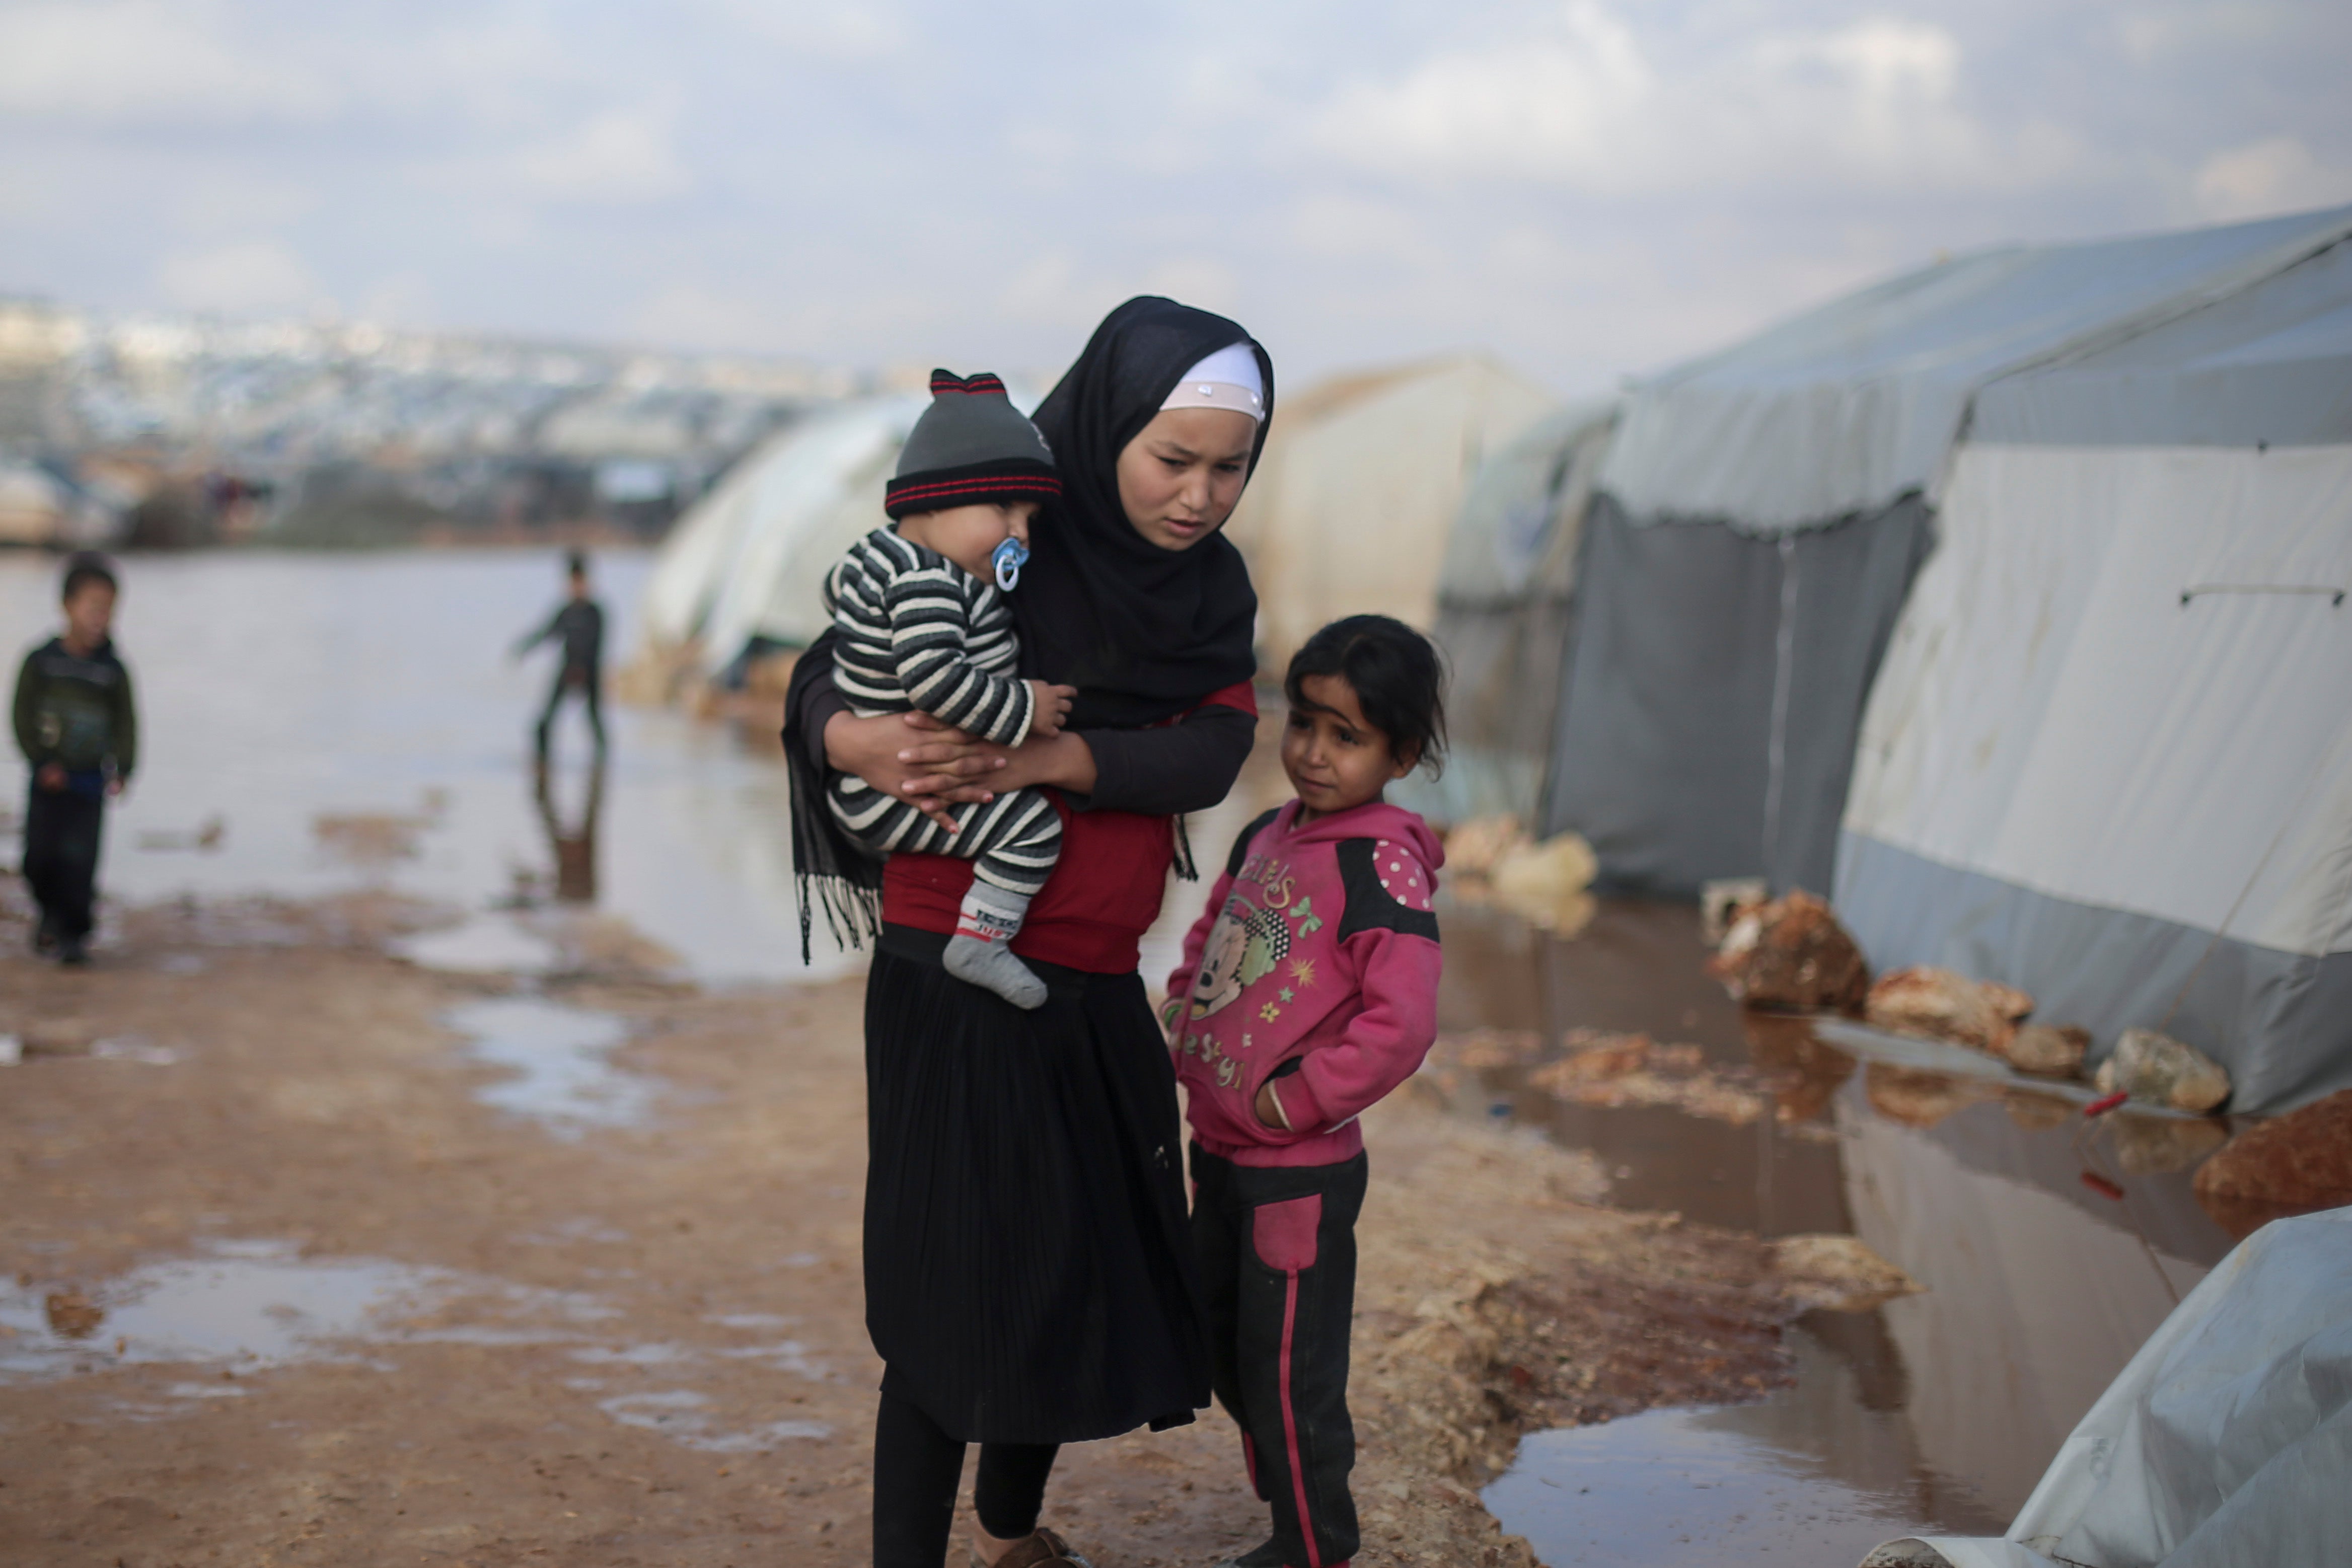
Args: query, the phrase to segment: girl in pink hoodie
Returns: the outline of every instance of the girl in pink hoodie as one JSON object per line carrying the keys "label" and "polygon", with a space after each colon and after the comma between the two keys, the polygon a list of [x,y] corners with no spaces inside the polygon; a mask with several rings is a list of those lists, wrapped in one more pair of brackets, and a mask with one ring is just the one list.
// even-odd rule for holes
{"label": "girl in pink hoodie", "polygon": [[1355,1269],[1354,1227],[1368,1176],[1358,1115],[1416,1072],[1433,1038],[1441,956],[1432,896],[1443,850],[1421,817],[1382,800],[1386,786],[1424,762],[1435,768],[1443,744],[1442,674],[1435,651],[1423,636],[1389,617],[1362,614],[1324,627],[1297,652],[1285,678],[1289,708],[1281,757],[1297,800],[1254,821],[1241,834],[1169,981],[1166,1021],[1192,1123],[1192,1237],[1206,1298],[1214,1392],[1242,1429],[1250,1477],[1273,1514],[1273,1538],[1224,1568],[1345,1568],[1360,1542],[1348,1479],[1355,1447],[1345,1397]]}

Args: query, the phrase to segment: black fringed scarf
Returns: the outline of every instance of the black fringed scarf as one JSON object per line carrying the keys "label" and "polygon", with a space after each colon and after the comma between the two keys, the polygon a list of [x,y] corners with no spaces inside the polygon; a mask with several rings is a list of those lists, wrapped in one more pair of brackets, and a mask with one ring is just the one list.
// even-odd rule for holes
{"label": "black fringed scarf", "polygon": [[788,769],[793,860],[803,965],[811,963],[814,912],[821,905],[834,938],[844,946],[859,946],[879,936],[883,862],[843,829],[827,806],[825,773],[814,758],[803,726],[809,688],[832,677],[838,631],[828,630],[795,660],[786,695],[782,737]]}
{"label": "black fringed scarf", "polygon": [[[1024,674],[1077,686],[1070,728],[1134,728],[1174,718],[1210,695],[1254,677],[1256,598],[1240,552],[1220,532],[1182,551],[1163,550],[1135,531],[1118,497],[1116,459],[1157,413],[1187,370],[1218,350],[1250,342],[1264,377],[1266,418],[1260,422],[1250,464],[1261,456],[1275,402],[1271,360],[1236,322],[1161,298],[1131,298],[1105,318],[1073,366],[1036,411],[1034,421],[1055,452],[1065,496],[1043,510],[1032,529],[1032,556],[1011,599],[1022,638]],[[843,831],[827,807],[824,778],[804,742],[802,725],[807,690],[832,674],[835,633],[828,632],[798,659],[789,685],[783,737],[792,786],[793,841],[803,956],[808,962],[814,907],[822,905],[835,939],[853,946],[879,935],[883,862]],[[1191,860],[1179,826],[1179,856]]]}

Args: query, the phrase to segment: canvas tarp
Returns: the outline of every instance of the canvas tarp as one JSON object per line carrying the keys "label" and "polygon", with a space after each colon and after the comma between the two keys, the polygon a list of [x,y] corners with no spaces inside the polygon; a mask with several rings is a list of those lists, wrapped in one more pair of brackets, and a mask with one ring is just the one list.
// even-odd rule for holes
{"label": "canvas tarp", "polygon": [[1557,736],[1544,831],[1582,832],[1599,856],[1604,886],[1686,894],[1711,878],[1763,874],[1776,887],[1826,891],[1832,877],[1839,815],[1871,676],[1931,538],[1932,517],[1917,497],[1841,527],[1765,539],[1709,524],[1638,525],[1605,493],[1589,511],[1568,703]]}
{"label": "canvas tarp", "polygon": [[1260,601],[1259,651],[1264,667],[1277,674],[1305,638],[1333,619],[1357,612],[1383,612],[1426,630],[1434,622],[1440,562],[1471,476],[1487,455],[1503,447],[1556,404],[1549,392],[1484,357],[1463,356],[1384,371],[1339,378],[1279,399],[1266,451],[1226,530],[1248,561]]}
{"label": "canvas tarp", "polygon": [[1545,415],[1478,468],[1447,541],[1439,576],[1434,634],[1448,661],[1449,758],[1441,778],[1408,779],[1413,808],[1444,823],[1507,811],[1530,826],[1536,821],[1564,680],[1580,534],[1595,474],[1613,424],[1614,403],[1582,403]]}
{"label": "canvas tarp", "polygon": [[2234,1249],[2155,1332],[2072,1433],[2002,1539],[1912,1538],[1955,1568],[2215,1568],[2340,1563],[2352,1531],[2352,1208],[2270,1223]]}
{"label": "canvas tarp", "polygon": [[1964,257],[1842,300],[1635,390],[1605,462],[1585,539],[1570,696],[1560,727],[1546,830],[1577,829],[1593,841],[1608,884],[1681,894],[1711,878],[1765,874],[1776,887],[1829,888],[1864,702],[1918,564],[1954,525],[1939,514],[1958,439],[1987,383],[2032,366],[2071,363],[2229,298],[2318,253],[2352,226],[2347,210],[2218,229]]}
{"label": "canvas tarp", "polygon": [[1938,499],[1946,462],[1978,390],[2005,373],[2127,337],[2278,272],[2352,230],[2352,208],[2252,223],[2081,245],[2008,248],[1957,258],[1848,297],[1645,383],[1633,398],[1602,475],[1601,484],[1635,517],[1717,520],[1758,534],[1820,527],[1883,509],[1908,493]]}
{"label": "canvas tarp", "polygon": [[1946,497],[1943,545],[1914,590],[1866,716],[1841,856],[1835,899],[1875,967],[1934,962],[2022,987],[2039,998],[2041,1018],[2088,1026],[2104,1049],[2123,1027],[2160,1027],[2221,1059],[2232,1071],[2234,1110],[2281,1110],[2352,1082],[2352,244],[2342,245],[2227,301],[2111,349],[1988,388]]}

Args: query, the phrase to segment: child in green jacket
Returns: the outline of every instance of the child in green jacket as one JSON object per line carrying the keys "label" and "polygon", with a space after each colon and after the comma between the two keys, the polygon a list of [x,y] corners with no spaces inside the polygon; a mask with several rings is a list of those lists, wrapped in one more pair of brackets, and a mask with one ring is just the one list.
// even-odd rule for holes
{"label": "child in green jacket", "polygon": [[121,791],[136,765],[137,730],[130,673],[113,647],[110,632],[119,586],[111,565],[104,557],[85,552],[69,560],[63,582],[64,632],[26,655],[12,705],[16,737],[33,771],[23,830],[23,874],[40,912],[34,947],[69,965],[84,964],[93,910],[105,799]]}

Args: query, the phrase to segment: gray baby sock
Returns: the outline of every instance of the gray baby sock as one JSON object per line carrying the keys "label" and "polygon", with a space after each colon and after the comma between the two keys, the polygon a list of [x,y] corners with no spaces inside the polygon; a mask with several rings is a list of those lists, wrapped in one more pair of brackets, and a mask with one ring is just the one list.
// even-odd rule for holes
{"label": "gray baby sock", "polygon": [[942,965],[950,975],[995,993],[1016,1007],[1033,1010],[1047,999],[1047,988],[1009,947],[1022,926],[1031,898],[975,882],[961,906],[957,931],[946,946]]}

